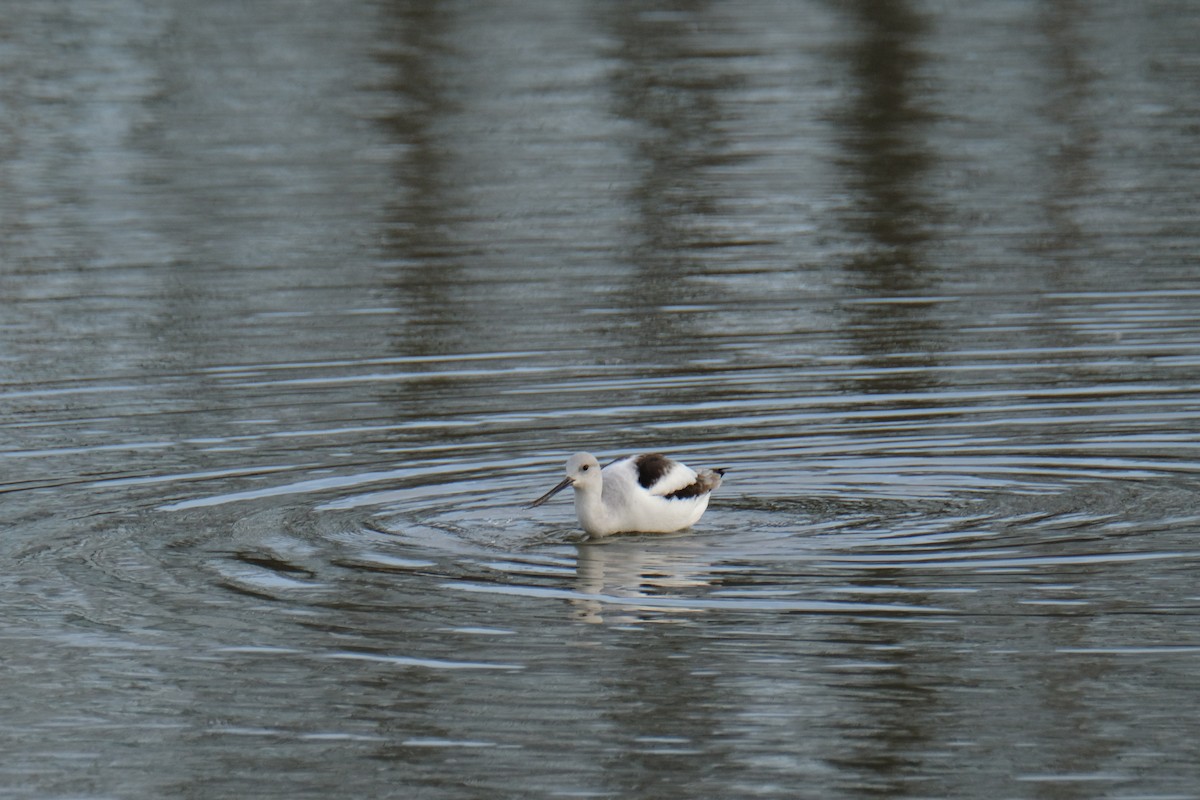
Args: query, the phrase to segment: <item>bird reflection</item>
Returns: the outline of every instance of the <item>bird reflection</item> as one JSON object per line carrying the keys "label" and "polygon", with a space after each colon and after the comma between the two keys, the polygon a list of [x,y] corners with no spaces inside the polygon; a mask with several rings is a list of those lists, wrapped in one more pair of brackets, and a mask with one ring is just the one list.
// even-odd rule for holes
{"label": "bird reflection", "polygon": [[707,555],[690,533],[677,536],[631,537],[600,542],[586,541],[578,544],[575,586],[579,596],[570,600],[574,618],[588,623],[631,624],[680,621],[680,615],[698,614],[702,609],[689,603],[700,591],[712,584],[713,566]]}

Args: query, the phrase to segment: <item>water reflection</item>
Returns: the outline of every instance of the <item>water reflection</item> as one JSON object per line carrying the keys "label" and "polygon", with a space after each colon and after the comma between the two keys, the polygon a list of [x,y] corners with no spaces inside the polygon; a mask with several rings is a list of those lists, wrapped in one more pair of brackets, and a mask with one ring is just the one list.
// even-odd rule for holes
{"label": "water reflection", "polygon": [[868,236],[868,257],[850,262],[849,267],[865,276],[861,286],[874,297],[922,291],[928,284],[922,273],[930,267],[921,251],[936,226],[935,209],[921,196],[934,160],[925,130],[933,114],[924,104],[930,88],[925,84],[927,21],[905,2],[879,7],[870,3],[856,3],[849,6],[856,32],[845,54],[854,84],[848,106],[839,116],[845,165],[851,172],[848,181],[856,208],[847,222],[850,230]]}
{"label": "water reflection", "polygon": [[629,154],[638,172],[630,193],[633,228],[623,239],[634,244],[627,256],[636,268],[630,273],[618,304],[637,316],[628,323],[633,347],[663,348],[698,334],[685,315],[668,313],[667,309],[691,304],[707,292],[695,285],[695,277],[710,268],[709,252],[727,242],[715,223],[721,214],[717,199],[723,167],[735,161],[720,126],[731,113],[723,107],[723,97],[738,92],[740,83],[729,59],[735,55],[721,49],[722,19],[719,10],[704,2],[685,4],[658,13],[639,4],[617,4],[606,7],[602,19],[616,43],[612,53],[617,65],[611,76],[616,114],[633,124],[634,153]]}
{"label": "water reflection", "polygon": [[[640,621],[639,611],[651,612],[650,607],[638,608],[636,602],[626,605],[610,605],[607,598],[684,598],[697,595],[694,590],[709,586],[712,564],[703,559],[704,549],[699,546],[689,547],[686,539],[678,542],[656,537],[648,540],[638,538],[607,542],[586,542],[577,547],[575,586],[582,597],[571,600],[578,619],[588,622],[615,624],[635,624]],[[689,608],[684,604],[670,607],[670,614],[698,613],[699,608]],[[660,607],[652,611],[654,618],[662,620]]]}
{"label": "water reflection", "polygon": [[845,643],[838,654],[842,660],[834,668],[825,689],[839,698],[840,727],[858,731],[857,735],[846,737],[843,751],[827,755],[827,762],[836,770],[852,772],[857,778],[857,789],[883,794],[904,794],[907,786],[922,768],[924,760],[914,755],[927,749],[937,738],[938,719],[947,713],[939,697],[944,688],[930,683],[924,672],[929,657],[910,648],[911,627],[882,620],[859,620],[846,631]]}
{"label": "water reflection", "polygon": [[924,69],[927,21],[906,3],[889,3],[884,10],[866,2],[849,5],[856,33],[845,54],[854,84],[850,96],[854,98],[840,115],[844,166],[853,206],[844,223],[851,233],[866,237],[862,252],[848,257],[845,266],[854,287],[871,300],[847,306],[846,331],[880,375],[870,382],[853,387],[871,392],[910,392],[927,390],[929,372],[891,372],[892,354],[919,354],[922,365],[934,366],[941,346],[936,300],[921,301],[920,297],[938,294],[930,254],[938,227],[937,211],[923,196],[935,157],[929,146],[928,126],[933,114],[922,104],[928,90]]}
{"label": "water reflection", "polygon": [[1040,204],[1046,221],[1045,235],[1032,241],[1037,250],[1058,256],[1054,273],[1060,280],[1069,276],[1073,259],[1087,250],[1091,240],[1087,225],[1077,212],[1079,198],[1088,197],[1098,189],[1091,163],[1101,136],[1086,108],[1093,100],[1093,73],[1087,62],[1092,47],[1081,30],[1087,23],[1088,7],[1075,2],[1067,2],[1045,9],[1039,24],[1039,32],[1046,40],[1043,52],[1046,88],[1041,111],[1047,120],[1046,131],[1057,133],[1057,141],[1047,141],[1039,155],[1047,165],[1046,184]]}
{"label": "water reflection", "polygon": [[389,222],[383,236],[383,253],[395,275],[395,300],[402,310],[401,352],[423,355],[443,354],[458,351],[469,335],[459,327],[474,317],[464,312],[462,291],[466,255],[450,236],[457,222],[470,212],[466,196],[454,185],[452,176],[462,169],[441,131],[455,112],[443,66],[453,58],[453,36],[457,20],[452,12],[436,3],[390,3],[384,7],[394,42],[375,56],[391,69],[383,99],[387,104],[377,120],[389,134],[398,155],[393,168],[396,197],[387,204]]}

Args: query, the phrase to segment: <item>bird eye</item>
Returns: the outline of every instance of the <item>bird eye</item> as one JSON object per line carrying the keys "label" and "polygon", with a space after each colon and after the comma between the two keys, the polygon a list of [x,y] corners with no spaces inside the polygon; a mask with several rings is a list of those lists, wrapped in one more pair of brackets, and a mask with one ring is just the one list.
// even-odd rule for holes
{"label": "bird eye", "polygon": [[586,471],[588,470],[590,465],[586,465],[585,463],[581,468],[580,467],[581,471]]}

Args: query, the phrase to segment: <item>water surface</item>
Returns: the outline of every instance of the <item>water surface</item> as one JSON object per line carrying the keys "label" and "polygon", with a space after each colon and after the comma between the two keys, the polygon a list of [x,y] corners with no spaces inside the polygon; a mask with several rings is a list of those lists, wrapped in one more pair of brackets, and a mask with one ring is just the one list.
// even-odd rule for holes
{"label": "water surface", "polygon": [[[310,3],[65,5],[37,0],[8,9],[2,29],[0,411],[5,516],[0,585],[0,784],[11,797],[903,797],[1186,798],[1200,796],[1195,701],[1200,686],[1200,337],[1197,11],[1188,3],[998,3],[965,10],[926,4],[534,4]],[[732,471],[700,525],[684,534],[584,540],[566,498],[530,512],[521,506],[557,482],[569,453],[586,448],[603,459],[649,449]]]}

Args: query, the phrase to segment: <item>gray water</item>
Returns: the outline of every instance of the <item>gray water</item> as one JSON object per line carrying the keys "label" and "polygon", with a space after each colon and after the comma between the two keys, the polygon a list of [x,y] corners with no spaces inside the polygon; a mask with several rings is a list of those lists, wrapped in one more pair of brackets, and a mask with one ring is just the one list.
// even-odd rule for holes
{"label": "gray water", "polygon": [[[1200,7],[1188,2],[794,3],[62,2],[27,0],[0,9],[0,492],[0,795],[7,797],[1200,798],[1200,224]],[[584,540],[568,498],[527,511],[577,449],[608,458],[651,449],[730,472],[702,522],[684,534]]]}

